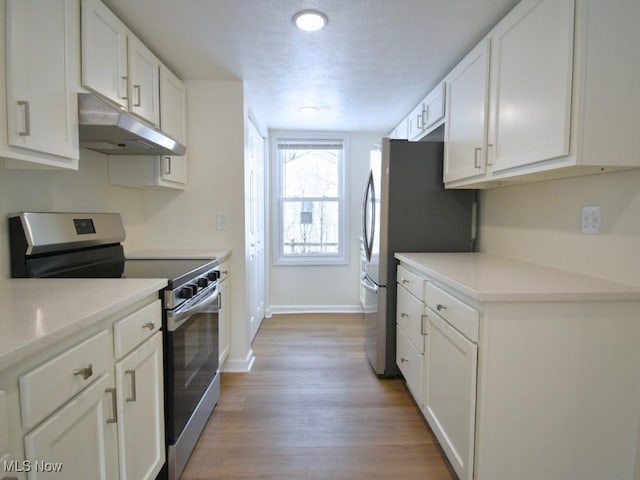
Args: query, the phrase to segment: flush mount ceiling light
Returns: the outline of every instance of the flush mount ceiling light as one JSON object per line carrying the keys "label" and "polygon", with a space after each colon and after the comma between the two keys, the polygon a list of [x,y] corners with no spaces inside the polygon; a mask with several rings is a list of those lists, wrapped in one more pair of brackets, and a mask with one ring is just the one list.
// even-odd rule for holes
{"label": "flush mount ceiling light", "polygon": [[299,110],[303,113],[307,115],[311,115],[316,114],[319,110],[319,108],[315,106],[309,105],[305,106],[301,106]]}
{"label": "flush mount ceiling light", "polygon": [[300,29],[304,31],[311,32],[318,31],[325,27],[328,22],[327,16],[321,12],[314,10],[304,10],[295,14],[292,19],[294,24]]}

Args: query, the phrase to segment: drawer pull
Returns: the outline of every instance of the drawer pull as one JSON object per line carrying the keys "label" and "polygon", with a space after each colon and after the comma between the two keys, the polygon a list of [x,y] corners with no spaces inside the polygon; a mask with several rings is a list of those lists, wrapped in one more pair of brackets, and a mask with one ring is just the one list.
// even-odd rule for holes
{"label": "drawer pull", "polygon": [[86,380],[93,375],[93,369],[91,364],[90,364],[85,367],[73,370],[73,375],[77,375],[82,376],[83,379]]}
{"label": "drawer pull", "polygon": [[408,363],[409,361],[409,360],[403,357],[401,359],[401,363]]}
{"label": "drawer pull", "polygon": [[147,322],[143,324],[142,327],[143,328],[150,329],[148,330],[153,331],[155,327],[155,323],[153,322]]}
{"label": "drawer pull", "polygon": [[126,402],[135,402],[137,397],[136,392],[136,377],[135,370],[126,370],[124,375],[130,375],[131,379],[131,395],[130,397],[125,399]]}
{"label": "drawer pull", "polygon": [[404,278],[403,279],[402,277],[401,282],[403,285],[410,283],[410,281]]}
{"label": "drawer pull", "polygon": [[436,304],[438,305],[436,307],[437,311],[442,311],[447,309],[447,307],[445,305],[441,304]]}
{"label": "drawer pull", "polygon": [[421,317],[421,334],[423,335],[427,335],[426,324],[428,319],[428,315],[426,314],[422,314]]}
{"label": "drawer pull", "polygon": [[409,315],[405,313],[401,313],[400,316],[401,318],[405,318],[409,317]]}
{"label": "drawer pull", "polygon": [[113,423],[117,423],[117,408],[116,389],[114,388],[107,388],[106,390],[105,388],[105,393],[109,393],[111,394],[111,398],[113,417],[106,420],[106,423],[110,424]]}

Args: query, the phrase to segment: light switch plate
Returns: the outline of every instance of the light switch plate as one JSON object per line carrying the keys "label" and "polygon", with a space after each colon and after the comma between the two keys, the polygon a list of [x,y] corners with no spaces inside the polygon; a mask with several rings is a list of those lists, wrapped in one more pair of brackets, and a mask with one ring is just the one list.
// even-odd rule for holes
{"label": "light switch plate", "polygon": [[586,206],[582,208],[581,223],[581,229],[582,233],[593,234],[599,234],[601,230],[601,210],[599,206]]}

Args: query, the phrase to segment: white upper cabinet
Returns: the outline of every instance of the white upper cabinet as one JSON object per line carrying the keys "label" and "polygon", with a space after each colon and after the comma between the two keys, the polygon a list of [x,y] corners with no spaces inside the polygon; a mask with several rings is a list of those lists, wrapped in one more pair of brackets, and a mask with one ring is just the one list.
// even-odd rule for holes
{"label": "white upper cabinet", "polygon": [[[640,44],[640,3],[620,0],[604,3],[598,0],[522,0],[483,40],[489,65],[485,77],[478,70],[475,81],[466,72],[472,65],[473,51],[447,76],[447,107],[444,180],[448,188],[479,188],[604,172],[640,166],[640,158],[637,154],[640,148],[640,120],[636,107],[640,102],[640,56],[623,54],[632,46]],[[465,98],[474,89],[478,92],[484,89],[489,78],[484,100],[487,111],[481,115],[476,96]],[[476,134],[483,121],[485,140],[479,141]],[[470,123],[474,123],[474,136],[470,132]]]}
{"label": "white upper cabinet", "polygon": [[157,126],[160,126],[160,106],[159,79],[160,61],[138,38],[129,33],[127,42],[128,46],[129,86],[128,92],[129,102],[129,110],[133,113]]}
{"label": "white upper cabinet", "polygon": [[160,125],[159,72],[160,61],[136,36],[131,33],[124,23],[99,0],[82,0],[82,81],[84,86],[99,93],[155,126]]}
{"label": "white upper cabinet", "polygon": [[126,108],[128,107],[128,85],[127,40],[128,28],[99,0],[83,0],[81,8],[82,40],[82,81],[85,86],[99,93],[114,102]]}
{"label": "white upper cabinet", "polygon": [[445,80],[447,84],[447,111],[445,123],[444,165],[444,181],[449,182],[455,180],[474,177],[484,174],[486,167],[485,157],[486,153],[486,120],[488,108],[489,53],[489,40],[484,40],[471,51],[450,73]]}
{"label": "white upper cabinet", "polygon": [[[161,63],[160,68],[160,122],[162,131],[181,143],[187,146],[187,130],[186,89],[182,81],[165,66]],[[187,180],[187,170],[186,157],[166,156],[162,158],[162,180],[184,186]]]}
{"label": "white upper cabinet", "polygon": [[408,131],[408,140],[419,140],[434,129],[441,125],[445,114],[445,83],[441,82],[416,106],[407,119]]}
{"label": "white upper cabinet", "polygon": [[502,22],[496,27],[491,35],[491,101],[488,137],[488,161],[494,172],[535,162],[569,155],[569,143],[572,87],[574,0],[533,1],[526,2],[519,15]]}
{"label": "white upper cabinet", "polygon": [[0,35],[6,43],[4,47],[6,74],[0,75],[0,95],[4,97],[0,102],[0,112],[6,110],[6,127],[0,134],[0,157],[19,160],[25,160],[49,166],[77,169],[79,154],[77,120],[77,78],[79,59],[75,48],[77,44],[76,32],[79,13],[76,2],[69,0],[61,0],[45,2],[34,0],[7,0],[0,5],[3,11],[0,15],[0,28],[6,30],[3,35],[1,30]]}

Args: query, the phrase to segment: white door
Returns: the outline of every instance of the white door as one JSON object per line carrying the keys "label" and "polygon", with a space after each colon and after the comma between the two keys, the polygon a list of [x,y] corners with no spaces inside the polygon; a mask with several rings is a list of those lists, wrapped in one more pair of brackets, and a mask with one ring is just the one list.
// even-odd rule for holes
{"label": "white door", "polygon": [[120,469],[120,480],[154,480],[165,460],[163,384],[162,335],[159,331],[143,344],[122,360],[116,363],[116,383],[118,395],[118,426]]}
{"label": "white door", "polygon": [[[186,89],[182,81],[173,74],[165,65],[160,64],[160,120],[161,130],[184,145],[188,144],[186,138]],[[185,156],[163,156],[161,160],[161,170],[160,175],[162,180],[185,185],[187,177],[186,160]]]}
{"label": "white door", "polygon": [[496,171],[568,155],[572,94],[574,0],[532,0],[521,4],[522,14],[519,18],[510,18],[510,22],[502,22],[491,36],[491,120],[489,129],[490,161]]}
{"label": "white door", "polygon": [[429,315],[429,328],[428,343],[425,360],[428,380],[424,400],[426,417],[454,469],[461,480],[471,480],[473,476],[473,466],[475,439],[475,419],[477,364],[477,346],[467,339],[448,323],[433,313]]}
{"label": "white door", "polygon": [[489,43],[486,39],[473,49],[452,71],[446,79],[446,102],[447,106],[444,155],[444,181],[452,181],[471,177],[483,174],[486,168],[485,159],[485,137],[488,106],[489,48]]}
{"label": "white door", "polygon": [[160,61],[138,38],[131,34],[127,36],[129,71],[130,78],[128,96],[129,94],[129,110],[145,120],[156,126],[160,126],[159,83],[159,77]]}
{"label": "white door", "polygon": [[99,93],[127,109],[127,81],[128,77],[127,56],[127,27],[99,0],[82,0],[81,8],[82,56],[82,79],[83,85]]}
{"label": "white door", "polygon": [[248,221],[247,236],[247,260],[248,288],[250,323],[250,339],[254,338],[264,318],[265,302],[265,215],[264,211],[265,203],[264,196],[265,192],[264,185],[265,180],[264,141],[253,124],[249,120],[248,125],[248,157],[247,166],[247,189],[246,204]]}
{"label": "white door", "polygon": [[73,52],[69,37],[71,30],[77,28],[73,24],[73,2],[64,0],[44,2],[36,0],[7,0],[6,5],[7,120],[9,144],[15,146],[68,158],[78,158],[79,154],[77,135],[77,107],[76,92],[71,83]]}
{"label": "white door", "polygon": [[113,387],[113,374],[103,376],[83,391],[64,407],[24,437],[26,459],[32,461],[51,461],[51,468],[55,470],[57,464],[61,464],[62,472],[60,478],[52,473],[39,472],[34,468],[28,475],[29,480],[52,478],[112,480],[118,477],[118,457],[115,391]]}

